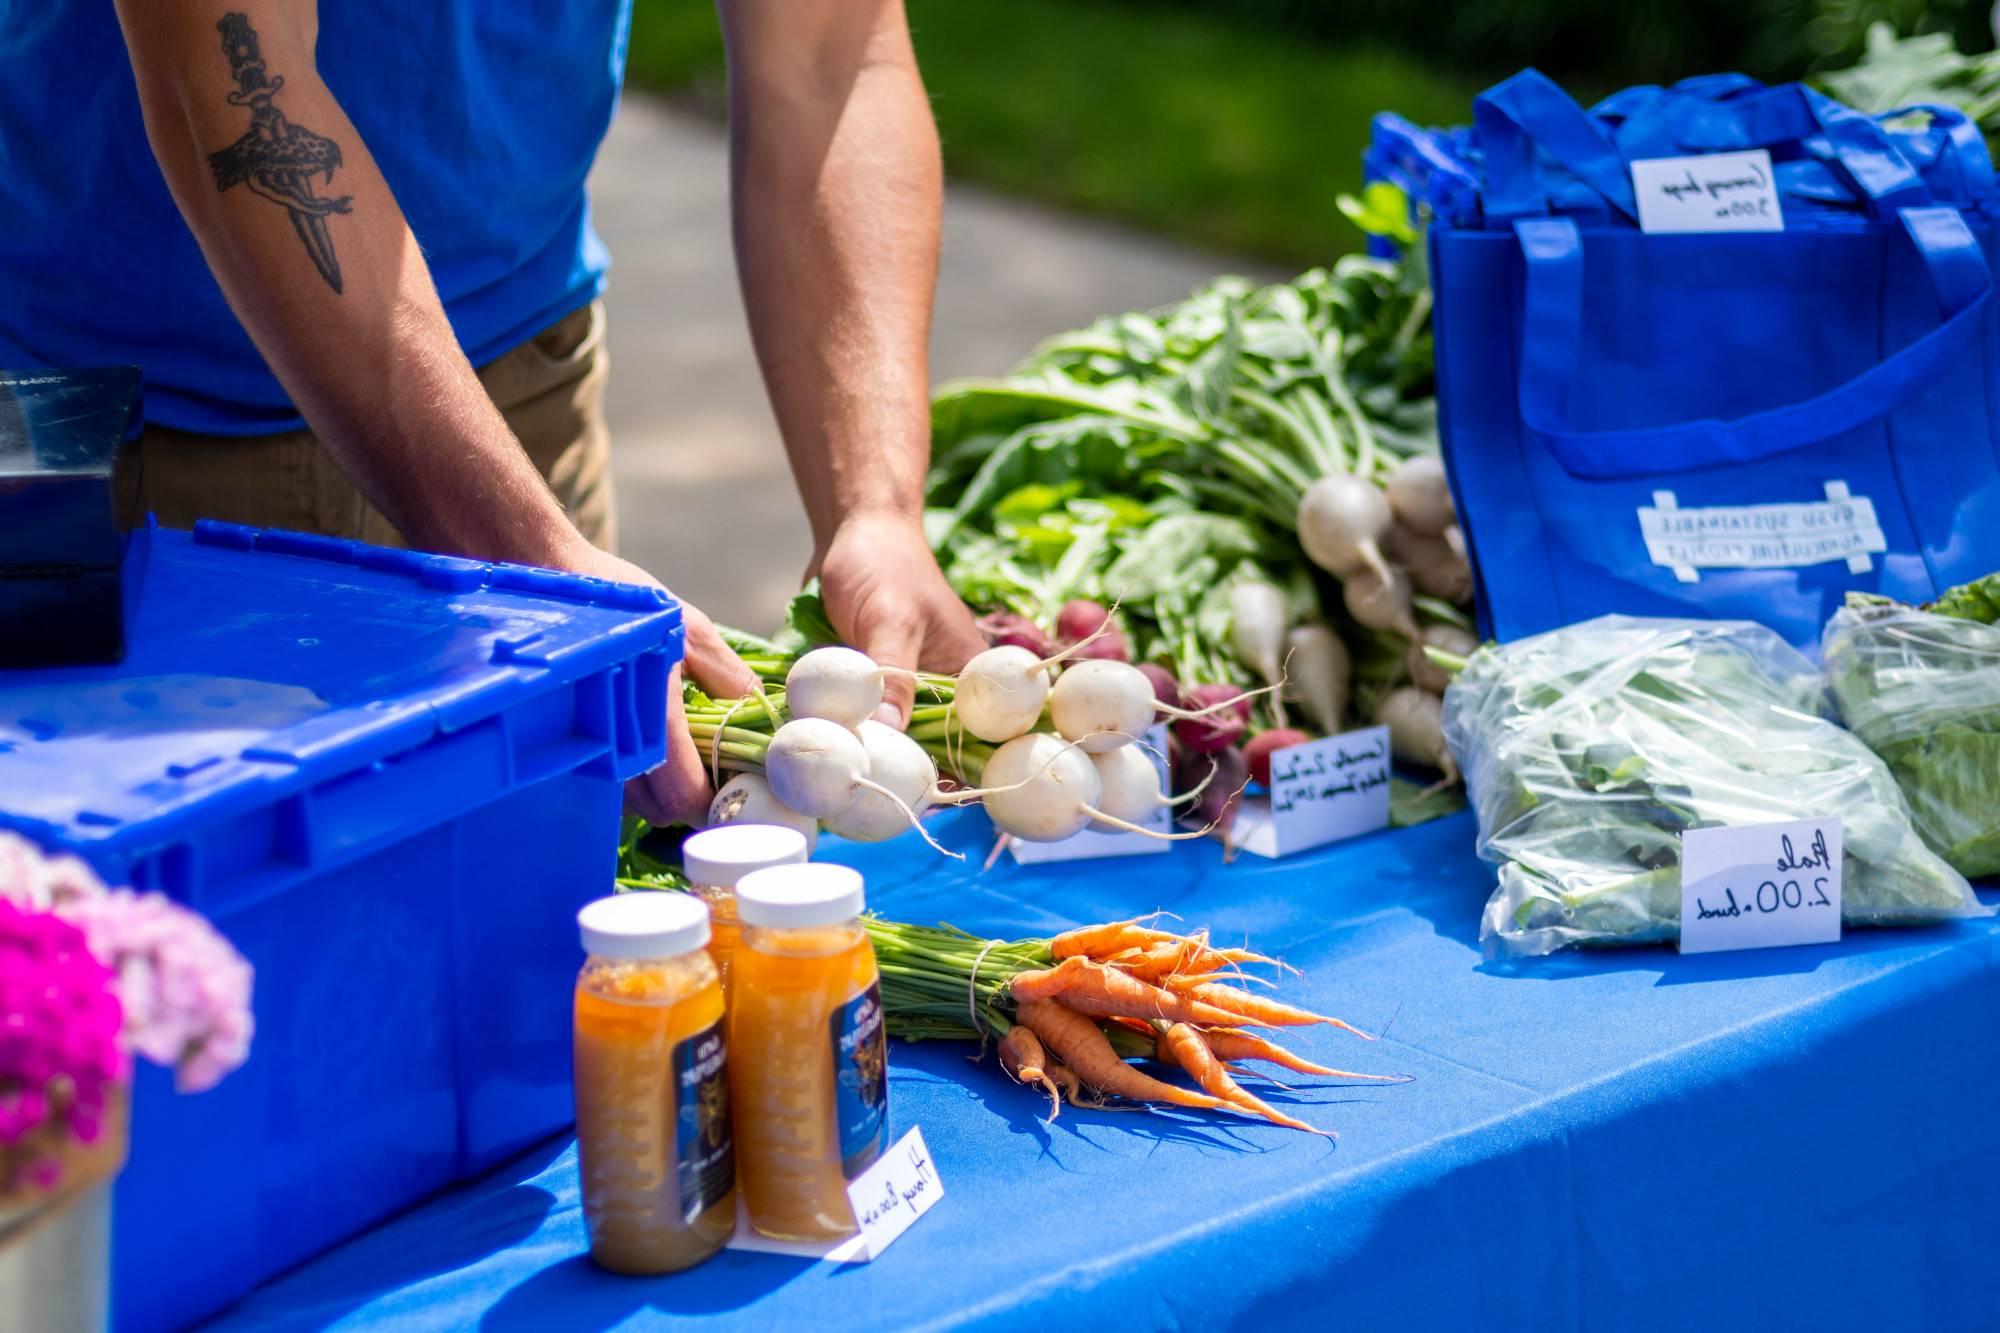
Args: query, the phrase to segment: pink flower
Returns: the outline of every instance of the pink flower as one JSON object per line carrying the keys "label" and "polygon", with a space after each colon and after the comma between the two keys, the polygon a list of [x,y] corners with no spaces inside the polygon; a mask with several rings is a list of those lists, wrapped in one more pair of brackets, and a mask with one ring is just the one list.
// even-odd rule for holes
{"label": "pink flower", "polygon": [[52,914],[23,909],[0,896],[0,1191],[10,1187],[15,1176],[44,1189],[55,1180],[61,1166],[50,1151],[65,1137],[91,1142],[99,1131],[108,1095],[130,1076],[129,1057],[120,1042],[122,1012],[112,972],[90,953],[82,930]]}
{"label": "pink flower", "polygon": [[247,1058],[253,1027],[251,1012],[252,968],[203,917],[157,893],[107,888],[83,862],[71,856],[45,858],[29,843],[0,832],[0,897],[49,911],[80,929],[91,954],[112,971],[124,1016],[124,1048],[176,1070],[176,1086],[185,1093],[210,1088]]}

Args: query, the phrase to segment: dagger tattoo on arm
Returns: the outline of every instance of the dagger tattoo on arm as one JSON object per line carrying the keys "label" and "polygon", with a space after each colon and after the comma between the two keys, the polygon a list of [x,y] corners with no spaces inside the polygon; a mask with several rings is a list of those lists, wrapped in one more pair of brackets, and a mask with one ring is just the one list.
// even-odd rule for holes
{"label": "dagger tattoo on arm", "polygon": [[351,196],[319,197],[313,191],[313,177],[322,175],[330,185],[334,171],[343,165],[338,144],[289,121],[271,102],[284,85],[283,76],[267,77],[256,34],[242,13],[227,13],[217,25],[237,89],[226,96],[229,103],[250,109],[250,128],[239,140],[208,156],[220,192],[239,184],[286,209],[293,226],[322,277],[337,295],[343,291],[341,271],[328,231],[327,216],[350,213]]}

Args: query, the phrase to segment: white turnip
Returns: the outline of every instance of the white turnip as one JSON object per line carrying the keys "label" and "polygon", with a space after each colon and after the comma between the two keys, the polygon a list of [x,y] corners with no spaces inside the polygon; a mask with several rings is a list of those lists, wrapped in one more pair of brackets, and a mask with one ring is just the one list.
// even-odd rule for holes
{"label": "white turnip", "polygon": [[1342,473],[1320,478],[1307,489],[1297,509],[1297,526],[1301,545],[1312,562],[1344,579],[1360,570],[1383,571],[1386,567],[1379,545],[1389,529],[1392,515],[1383,493],[1372,483],[1354,475]]}
{"label": "white turnip", "polygon": [[1345,710],[1351,675],[1351,660],[1345,645],[1331,629],[1323,625],[1309,624],[1295,627],[1287,637],[1287,670],[1292,679],[1292,689],[1323,734],[1333,734],[1339,731]]}
{"label": "white turnip", "polygon": [[[1239,656],[1269,684],[1278,684],[1285,672],[1280,658],[1284,645],[1288,609],[1283,591],[1271,584],[1257,580],[1242,580],[1231,586],[1229,596],[1232,641]],[[1284,722],[1282,702],[1278,700],[1276,707],[1280,724]]]}
{"label": "white turnip", "polygon": [[1102,783],[1092,759],[1077,746],[1046,733],[1029,733],[1002,744],[985,766],[981,799],[996,828],[1024,841],[1058,842],[1094,824],[1165,840],[1197,835],[1157,833],[1101,809]]}
{"label": "white turnip", "polygon": [[917,742],[896,729],[870,719],[862,722],[856,732],[867,756],[872,787],[864,787],[847,806],[825,820],[828,831],[856,842],[881,842],[907,831],[936,797],[937,771],[934,763]]}
{"label": "white turnip", "polygon": [[1444,465],[1439,455],[1427,453],[1412,455],[1396,465],[1387,478],[1384,489],[1387,502],[1397,519],[1414,534],[1438,537],[1454,520],[1454,509]]}
{"label": "white turnip", "polygon": [[1347,577],[1343,585],[1343,597],[1347,610],[1359,624],[1369,628],[1394,631],[1414,640],[1418,633],[1411,610],[1411,591],[1408,579],[1401,571],[1384,566],[1382,570],[1362,569]]}
{"label": "white turnip", "polygon": [[1161,808],[1180,804],[1197,797],[1200,789],[1172,799],[1164,794],[1160,771],[1154,755],[1141,746],[1131,745],[1092,755],[1090,760],[1098,773],[1101,789],[1098,805],[1104,814],[1129,823],[1144,824]]}
{"label": "white turnip", "polygon": [[718,791],[708,811],[707,824],[713,826],[734,823],[778,825],[795,829],[805,837],[808,854],[813,850],[819,828],[818,822],[787,807],[777,798],[762,774],[738,773]]}
{"label": "white turnip", "polygon": [[850,648],[829,645],[806,652],[792,666],[786,676],[786,705],[792,717],[828,720],[852,729],[871,716],[883,701],[883,671],[869,656]]}
{"label": "white turnip", "polygon": [[863,743],[852,729],[821,718],[794,718],[774,732],[765,757],[765,776],[774,795],[786,806],[812,818],[825,820],[845,809],[859,795],[869,778],[869,762]]}
{"label": "white turnip", "polygon": [[1412,680],[1418,687],[1440,696],[1451,682],[1453,674],[1430,660],[1423,650],[1428,645],[1460,657],[1468,656],[1477,648],[1477,641],[1472,634],[1454,625],[1435,624],[1424,627],[1419,639],[1411,643],[1406,660]]}
{"label": "white turnip", "polygon": [[1039,718],[1050,691],[1047,658],[1041,658],[1024,648],[1010,645],[990,648],[973,656],[958,675],[952,706],[953,714],[964,728],[979,739],[995,743],[1009,741],[1029,731]]}
{"label": "white turnip", "polygon": [[1049,696],[1049,709],[1058,734],[1081,745],[1085,751],[1096,754],[1127,745],[1150,726],[1159,706],[1151,681],[1141,671],[1127,663],[1089,659],[1067,667],[1057,678]]}
{"label": "white turnip", "polygon": [[1455,549],[1444,537],[1423,535],[1411,532],[1399,525],[1393,528],[1384,549],[1388,558],[1405,571],[1417,591],[1460,605],[1470,602],[1473,592],[1472,571],[1461,549]]}
{"label": "white turnip", "polygon": [[1442,702],[1437,695],[1413,686],[1403,686],[1382,697],[1375,710],[1375,723],[1389,727],[1392,754],[1400,760],[1427,765],[1440,770],[1446,783],[1457,781],[1460,773],[1442,734]]}

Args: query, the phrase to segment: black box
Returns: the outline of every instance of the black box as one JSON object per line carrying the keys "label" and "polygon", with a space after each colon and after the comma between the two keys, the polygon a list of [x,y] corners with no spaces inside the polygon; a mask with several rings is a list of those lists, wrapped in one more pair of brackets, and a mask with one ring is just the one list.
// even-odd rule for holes
{"label": "black box", "polygon": [[141,397],[140,374],[136,366],[68,370],[0,371],[0,668],[117,662],[124,652],[123,540],[117,513],[114,471],[118,447],[138,429]]}

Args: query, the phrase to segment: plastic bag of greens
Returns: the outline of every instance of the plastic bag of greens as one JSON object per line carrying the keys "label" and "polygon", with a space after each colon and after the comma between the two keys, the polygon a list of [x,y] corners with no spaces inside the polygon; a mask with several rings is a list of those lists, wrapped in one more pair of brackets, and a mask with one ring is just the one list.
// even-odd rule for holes
{"label": "plastic bag of greens", "polygon": [[1926,610],[1856,597],[1827,624],[1822,643],[1828,681],[1844,723],[1882,758],[1901,786],[1919,835],[1958,871],[1972,877],[2000,875],[2000,626],[2000,575],[1950,593]]}
{"label": "plastic bag of greens", "polygon": [[1823,686],[1815,666],[1764,626],[1740,622],[1703,622],[1607,616],[1475,653],[1446,693],[1444,733],[1466,776],[1479,821],[1479,853],[1499,865],[1499,884],[1482,921],[1482,938],[1511,953],[1544,954],[1563,947],[1668,941],[1678,938],[1680,836],[1686,829],[1840,815],[1844,829],[1843,918],[1847,924],[1911,923],[1984,912],[1962,877],[1926,848],[1911,827],[1902,796],[1881,759],[1826,717]]}

